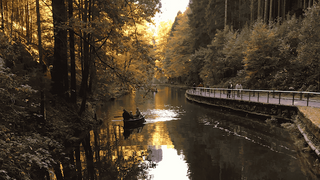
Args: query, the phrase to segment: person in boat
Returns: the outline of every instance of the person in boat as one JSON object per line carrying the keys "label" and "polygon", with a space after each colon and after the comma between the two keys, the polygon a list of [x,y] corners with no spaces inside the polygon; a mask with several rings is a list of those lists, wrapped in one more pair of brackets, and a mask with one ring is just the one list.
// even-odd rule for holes
{"label": "person in boat", "polygon": [[130,111],[130,115],[129,113],[131,119],[135,118],[134,117],[132,111]]}
{"label": "person in boat", "polygon": [[122,115],[124,120],[129,120],[130,119],[130,115],[129,112],[124,109],[123,110],[123,114]]}
{"label": "person in boat", "polygon": [[140,111],[139,108],[136,108],[136,113],[135,117],[138,118],[142,116]]}

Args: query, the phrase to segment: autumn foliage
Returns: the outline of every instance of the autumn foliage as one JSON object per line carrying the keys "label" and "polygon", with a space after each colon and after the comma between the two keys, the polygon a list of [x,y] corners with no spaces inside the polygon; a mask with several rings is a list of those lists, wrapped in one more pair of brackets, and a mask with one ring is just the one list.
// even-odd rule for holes
{"label": "autumn foliage", "polygon": [[[243,84],[245,88],[264,89],[275,89],[288,90],[290,86],[297,90],[318,91],[320,86],[319,59],[319,48],[320,6],[315,4],[312,8],[305,9],[305,13],[299,18],[295,15],[288,15],[279,22],[273,22],[271,21],[267,23],[260,19],[251,24],[243,24],[241,29],[235,29],[234,26],[227,26],[222,29],[217,29],[210,43],[205,46],[199,44],[198,48],[194,49],[197,40],[195,35],[192,30],[197,29],[193,23],[192,19],[198,12],[188,10],[177,16],[175,27],[171,29],[170,36],[167,40],[168,42],[165,59],[163,62],[166,74],[171,82],[191,84],[203,82],[207,86],[226,87],[226,83],[231,82]],[[205,22],[199,19],[198,25]]]}

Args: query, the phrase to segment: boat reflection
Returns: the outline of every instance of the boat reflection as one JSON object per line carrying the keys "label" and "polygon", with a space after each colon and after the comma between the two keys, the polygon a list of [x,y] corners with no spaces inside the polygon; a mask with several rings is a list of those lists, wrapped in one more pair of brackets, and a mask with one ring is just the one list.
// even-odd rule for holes
{"label": "boat reflection", "polygon": [[123,133],[124,139],[128,139],[131,134],[136,133],[141,133],[144,126],[144,124],[138,124],[140,125],[132,126],[128,126],[130,127],[124,126],[123,127],[123,131],[124,129]]}

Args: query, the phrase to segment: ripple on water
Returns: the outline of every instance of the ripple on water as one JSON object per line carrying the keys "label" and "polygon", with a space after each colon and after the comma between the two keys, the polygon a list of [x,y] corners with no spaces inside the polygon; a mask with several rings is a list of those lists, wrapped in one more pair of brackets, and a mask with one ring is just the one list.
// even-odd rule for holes
{"label": "ripple on water", "polygon": [[146,120],[146,123],[162,122],[164,121],[181,120],[180,115],[186,112],[181,108],[180,107],[168,106],[167,109],[150,109],[145,112],[143,112],[145,116]]}

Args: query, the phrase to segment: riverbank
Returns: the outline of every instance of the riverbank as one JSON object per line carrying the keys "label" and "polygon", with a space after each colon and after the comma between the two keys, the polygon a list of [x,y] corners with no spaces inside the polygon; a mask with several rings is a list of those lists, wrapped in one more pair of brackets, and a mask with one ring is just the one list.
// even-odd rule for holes
{"label": "riverbank", "polygon": [[202,104],[218,107],[231,110],[235,112],[243,113],[248,115],[262,118],[263,121],[281,124],[294,124],[305,141],[315,154],[320,158],[320,108],[312,107],[297,106],[278,104],[272,104],[257,102],[252,102],[241,100],[234,99],[209,97],[203,96],[199,94],[194,94],[186,92],[186,97],[188,100]]}
{"label": "riverbank", "polygon": [[301,133],[304,137],[307,143],[316,154],[320,157],[320,108],[312,107],[304,107],[298,106],[299,112],[295,120],[295,123],[297,127]]}
{"label": "riverbank", "polygon": [[[12,105],[12,110],[1,111],[2,119],[0,126],[0,179],[44,179],[57,174],[61,174],[60,169],[65,171],[70,166],[74,166],[74,162],[70,160],[69,155],[74,153],[72,147],[80,144],[84,135],[95,126],[99,126],[100,122],[94,118],[94,102],[87,102],[88,107],[81,117],[77,114],[79,107],[76,105],[68,103],[61,98],[56,97],[51,103],[47,103],[46,110],[46,120],[36,113],[40,110],[40,107],[34,107],[32,112],[30,112],[28,106],[21,106]],[[18,107],[20,111],[17,111]]]}
{"label": "riverbank", "polygon": [[167,83],[169,84],[152,84],[155,86],[164,86],[178,88],[188,90],[186,89],[192,88],[190,86],[182,84],[173,84]]}

